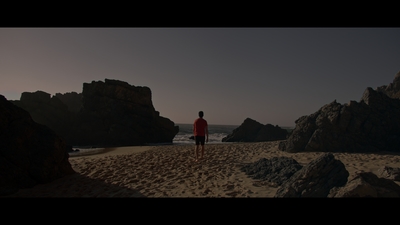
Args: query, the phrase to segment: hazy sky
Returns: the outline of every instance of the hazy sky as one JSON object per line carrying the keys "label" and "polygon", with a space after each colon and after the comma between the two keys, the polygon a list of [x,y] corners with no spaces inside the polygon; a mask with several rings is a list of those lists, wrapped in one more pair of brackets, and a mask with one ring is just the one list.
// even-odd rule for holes
{"label": "hazy sky", "polygon": [[263,124],[270,124],[282,126],[295,126],[295,120],[302,116],[314,113],[324,105],[335,100],[343,105],[351,100],[359,101],[366,87],[374,88],[391,83],[395,75],[400,69],[400,28],[395,27],[375,28],[291,27],[230,28],[199,27],[150,28],[131,27],[124,28],[0,28],[0,94],[11,100],[19,100],[22,92],[33,92],[40,90],[51,94],[73,92],[82,93],[83,83],[113,79],[124,81],[135,86],[146,86],[151,89],[153,106],[160,114],[176,123],[192,123],[198,116],[198,111],[204,111],[204,118],[211,124],[239,125],[247,118],[251,118]]}

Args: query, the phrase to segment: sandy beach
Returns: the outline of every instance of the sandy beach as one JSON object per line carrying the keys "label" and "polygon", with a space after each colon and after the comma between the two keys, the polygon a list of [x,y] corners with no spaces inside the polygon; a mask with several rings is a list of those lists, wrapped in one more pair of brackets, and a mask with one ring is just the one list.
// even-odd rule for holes
{"label": "sandy beach", "polygon": [[[278,187],[249,178],[240,168],[247,163],[251,163],[263,158],[269,158],[279,156],[291,157],[304,166],[322,153],[315,152],[311,153],[288,153],[278,150],[278,141],[273,142],[239,143],[206,144],[205,158],[198,162],[194,162],[194,145],[178,145],[144,146],[122,147],[106,149],[95,154],[72,156],[68,159],[76,173],[56,180],[50,183],[37,185],[32,188],[20,190],[16,193],[5,197],[59,197],[120,198],[139,197],[162,198],[202,198],[206,197],[219,198],[269,198],[274,197]],[[350,174],[349,180],[359,171],[372,172],[378,175],[378,170],[383,166],[400,167],[400,154],[394,154],[334,153],[335,158],[341,160]]]}

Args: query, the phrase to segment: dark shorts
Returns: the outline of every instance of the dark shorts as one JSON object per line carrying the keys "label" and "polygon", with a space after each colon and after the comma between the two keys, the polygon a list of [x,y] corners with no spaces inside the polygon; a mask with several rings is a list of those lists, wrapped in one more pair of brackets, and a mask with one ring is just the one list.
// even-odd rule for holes
{"label": "dark shorts", "polygon": [[201,145],[204,145],[205,141],[205,136],[196,136],[194,137],[196,145],[199,145],[201,142]]}

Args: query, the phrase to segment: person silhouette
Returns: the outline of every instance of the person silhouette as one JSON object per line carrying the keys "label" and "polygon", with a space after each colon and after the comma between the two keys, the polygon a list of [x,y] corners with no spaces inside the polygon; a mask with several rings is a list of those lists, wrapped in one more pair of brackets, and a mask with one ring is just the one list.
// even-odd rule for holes
{"label": "person silhouette", "polygon": [[195,143],[195,161],[197,162],[199,159],[199,154],[200,144],[201,146],[201,155],[200,159],[203,159],[204,156],[205,142],[208,143],[208,125],[207,120],[203,119],[204,113],[203,111],[199,111],[198,114],[199,118],[197,118],[194,122],[193,127],[193,131]]}

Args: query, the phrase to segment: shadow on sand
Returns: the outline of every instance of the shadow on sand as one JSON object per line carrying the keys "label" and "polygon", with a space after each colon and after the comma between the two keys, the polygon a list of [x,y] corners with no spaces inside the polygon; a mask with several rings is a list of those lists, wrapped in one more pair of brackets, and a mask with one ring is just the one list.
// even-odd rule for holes
{"label": "shadow on sand", "polygon": [[16,193],[4,196],[0,196],[2,198],[144,198],[147,197],[143,195],[137,190],[131,189],[117,185],[105,183],[103,180],[93,179],[82,175],[78,173],[76,173],[55,180],[49,183],[43,184],[38,184],[31,188],[21,189]]}

